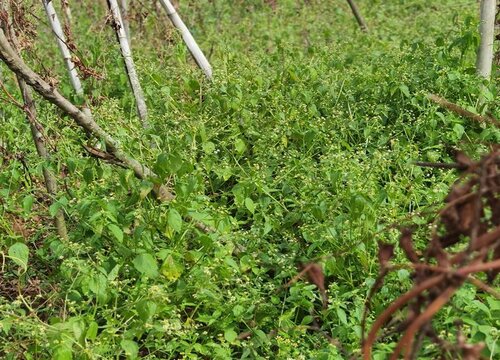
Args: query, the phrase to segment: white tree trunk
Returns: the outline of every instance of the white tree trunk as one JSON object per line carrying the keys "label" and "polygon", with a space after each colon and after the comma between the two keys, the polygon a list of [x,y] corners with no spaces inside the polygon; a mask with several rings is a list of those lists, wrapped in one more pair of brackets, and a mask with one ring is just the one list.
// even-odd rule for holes
{"label": "white tree trunk", "polygon": [[[70,51],[67,45],[65,36],[60,22],[54,7],[53,4],[53,0],[43,0],[43,2],[47,16],[52,28],[54,34],[67,68],[71,83],[76,94],[83,97],[84,93],[82,85],[75,65],[72,60]],[[82,110],[91,118],[92,114],[89,108],[85,105]],[[65,2],[64,7],[65,11],[69,12],[69,16],[71,16],[68,4]]]}
{"label": "white tree trunk", "polygon": [[[24,63],[24,62],[11,47],[2,29],[0,27],[0,58],[10,69],[14,73],[19,76],[39,94],[47,100],[55,105],[71,117],[77,124],[85,129],[96,137],[102,139],[106,146],[106,151],[111,155],[119,162],[134,171],[137,178],[144,179],[157,178],[157,176],[152,170],[129,155],[123,150],[119,142],[103,129],[91,118],[58,92],[54,87],[49,84]],[[156,184],[153,189],[158,198],[165,202],[175,198],[168,187],[160,184]]]}
{"label": "white tree trunk", "polygon": [[83,89],[78,75],[77,70],[72,60],[70,51],[67,45],[64,33],[60,22],[56,12],[54,8],[52,0],[43,0],[43,2],[48,19],[54,33],[56,37],[57,42],[66,64],[72,85],[75,91],[79,95],[83,95]]}
{"label": "white tree trunk", "polygon": [[495,17],[496,7],[496,0],[482,0],[481,2],[480,21],[481,19],[480,28],[480,36],[481,34],[480,46],[478,52],[476,65],[478,74],[486,79],[490,79],[492,67],[493,56],[494,34]]}
{"label": "white tree trunk", "polygon": [[[496,19],[495,28],[496,33],[497,47],[495,56],[495,60],[496,64],[499,70],[500,68],[500,19],[500,2],[499,0],[497,7]],[[498,75],[498,70],[497,73]]]}
{"label": "white tree trunk", "polygon": [[125,64],[129,80],[136,102],[137,109],[139,117],[141,120],[144,128],[148,128],[149,126],[147,118],[147,108],[144,95],[135,69],[135,65],[132,57],[132,53],[130,48],[128,39],[124,29],[123,22],[117,0],[108,0],[109,7],[115,24],[115,30],[119,41],[122,54]]}
{"label": "white tree trunk", "polygon": [[205,74],[207,78],[212,79],[212,69],[207,59],[199,47],[189,30],[184,23],[176,11],[175,8],[169,0],[160,0],[170,19],[174,26],[180,31],[184,41],[199,67],[200,67]]}
{"label": "white tree trunk", "polygon": [[120,7],[122,18],[123,23],[126,36],[129,42],[129,45],[131,42],[130,33],[130,29],[128,15],[128,5],[127,0],[120,0]]}

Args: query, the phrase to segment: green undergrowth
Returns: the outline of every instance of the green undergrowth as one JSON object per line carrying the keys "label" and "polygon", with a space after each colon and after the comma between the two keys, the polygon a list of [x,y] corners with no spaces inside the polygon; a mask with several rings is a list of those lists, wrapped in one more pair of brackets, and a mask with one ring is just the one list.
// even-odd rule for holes
{"label": "green undergrowth", "polygon": [[[136,116],[134,102],[111,29],[104,22],[105,12],[99,3],[74,9],[73,36],[85,64],[106,77],[84,81],[95,119],[132,154],[153,168],[163,182],[171,185],[178,197],[171,203],[161,205],[150,196],[154,182],[137,180],[131,171],[95,160],[81,148],[86,136],[63,113],[39,99],[37,108],[54,154],[49,164],[41,162],[35,155],[23,114],[11,105],[2,106],[2,161],[0,165],[0,245],[3,256],[0,310],[0,355],[6,359],[339,359],[360,355],[361,321],[365,300],[378,272],[377,241],[396,243],[399,236],[392,224],[423,224],[439,206],[458,173],[448,170],[419,168],[414,161],[450,162],[458,149],[477,158],[500,140],[499,129],[466,120],[438,108],[427,100],[427,93],[436,93],[476,113],[495,112],[496,81],[484,87],[474,71],[478,24],[475,6],[469,2],[445,1],[432,6],[421,0],[358,2],[371,28],[368,35],[358,31],[347,4],[321,1],[279,1],[275,11],[265,1],[205,1],[183,1],[179,11],[208,55],[215,71],[212,83],[204,79],[163,14],[156,16],[151,2],[132,8],[133,51],[150,111],[151,129],[143,130]],[[465,322],[465,332],[476,341],[486,341],[485,355],[494,357],[497,347],[499,302],[466,285],[454,298],[453,306],[439,314],[436,324],[440,333],[454,339],[456,318]],[[36,45],[25,56],[26,61],[42,73],[59,77],[61,92],[74,99],[47,25],[41,22]],[[301,280],[289,284],[301,265],[310,261],[322,263],[328,284],[329,305],[323,310],[317,287]],[[410,284],[409,271],[399,270],[375,297],[369,322]],[[40,169],[48,165],[59,177],[60,192],[52,205],[44,190]],[[68,218],[69,241],[58,239],[50,219],[61,208]],[[389,337],[376,347],[374,359],[386,359],[397,338]],[[420,358],[436,358],[436,347],[426,343]],[[201,222],[217,230],[208,234],[197,229],[194,222]],[[417,235],[420,246],[427,244],[425,228]],[[5,74],[5,81],[16,97],[13,79]],[[486,102],[477,100],[483,92]]]}

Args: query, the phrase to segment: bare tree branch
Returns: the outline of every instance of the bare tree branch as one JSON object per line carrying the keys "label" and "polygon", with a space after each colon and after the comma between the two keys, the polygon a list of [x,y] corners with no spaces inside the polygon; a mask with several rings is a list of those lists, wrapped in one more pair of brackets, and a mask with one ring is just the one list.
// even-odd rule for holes
{"label": "bare tree branch", "polygon": [[[47,139],[44,135],[42,126],[38,121],[36,115],[36,107],[33,98],[31,89],[17,73],[16,75],[18,83],[25,104],[21,108],[25,113],[30,127],[32,138],[39,156],[46,161],[50,161],[50,155],[46,145]],[[45,184],[48,194],[54,198],[57,193],[57,178],[47,165],[44,165],[42,170]],[[67,228],[63,210],[59,209],[56,213],[54,218],[54,222],[57,232],[61,239],[68,240],[68,235]],[[14,31],[12,30],[10,22],[7,21],[4,25],[5,30],[9,36],[15,49],[16,54],[20,52],[20,46]],[[4,4],[4,10],[8,9],[9,3]],[[10,98],[12,97],[5,88],[4,90]],[[17,102],[14,98],[13,102]]]}
{"label": "bare tree branch", "polygon": [[445,99],[437,95],[433,94],[428,94],[427,98],[438,105],[458,115],[472,120],[481,123],[490,123],[498,127],[500,125],[499,121],[491,117],[487,116],[482,116],[465,109],[460,106]]}
{"label": "bare tree branch", "polygon": [[[17,75],[18,75],[38,93],[47,100],[55,105],[71,117],[78,125],[104,141],[107,151],[129,168],[133,170],[136,176],[141,179],[157,178],[157,176],[153,171],[125,152],[117,140],[116,140],[96,123],[93,119],[89,117],[61,94],[24,63],[24,62],[11,47],[7,39],[3,30],[0,30],[0,57],[9,68]],[[176,196],[164,185],[155,185],[153,190],[158,198],[163,201],[170,201]]]}
{"label": "bare tree branch", "polygon": [[347,0],[348,3],[357,21],[360,28],[363,32],[368,32],[368,27],[359,9],[354,1],[355,0]]}

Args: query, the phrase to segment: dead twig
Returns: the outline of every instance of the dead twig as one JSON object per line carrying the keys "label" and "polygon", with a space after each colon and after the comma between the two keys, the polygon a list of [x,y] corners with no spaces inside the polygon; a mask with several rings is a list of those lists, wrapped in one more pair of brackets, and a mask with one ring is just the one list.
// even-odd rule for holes
{"label": "dead twig", "polygon": [[483,116],[479,115],[467,110],[460,106],[447,100],[446,99],[434,94],[428,94],[427,97],[429,100],[442,107],[458,115],[469,119],[479,123],[489,123],[494,125],[500,128],[500,122],[496,119],[490,116]]}

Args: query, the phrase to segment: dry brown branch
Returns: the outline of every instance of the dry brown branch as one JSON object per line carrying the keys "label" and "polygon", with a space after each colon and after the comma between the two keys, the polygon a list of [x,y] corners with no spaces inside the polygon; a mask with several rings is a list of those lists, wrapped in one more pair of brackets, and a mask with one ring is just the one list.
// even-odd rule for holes
{"label": "dry brown branch", "polygon": [[[397,320],[396,327],[401,336],[390,359],[398,359],[401,354],[407,359],[418,358],[418,352],[426,337],[457,358],[478,359],[484,344],[468,344],[464,335],[460,333],[455,344],[442,339],[436,339],[432,321],[435,314],[446,306],[455,293],[466,281],[497,298],[500,294],[495,289],[472,275],[479,273],[486,273],[490,282],[494,280],[500,270],[500,186],[500,148],[496,145],[491,153],[475,163],[463,154],[457,154],[457,163],[462,174],[457,182],[451,189],[445,204],[438,214],[427,248],[423,253],[417,253],[414,249],[413,240],[411,231],[403,231],[400,241],[400,245],[410,263],[399,265],[387,265],[389,256],[385,245],[379,248],[379,260],[381,264],[381,271],[376,283],[381,283],[388,272],[403,268],[412,269],[413,287],[390,304],[375,320],[367,337],[363,339],[362,349],[364,360],[371,359],[372,350],[377,338],[377,334],[397,312],[405,314],[405,318]],[[459,251],[451,247],[456,244],[461,244]],[[369,299],[364,309],[367,313],[370,304]]]}
{"label": "dry brown branch", "polygon": [[438,105],[458,115],[480,123],[489,123],[494,125],[500,128],[500,122],[496,119],[492,117],[488,116],[482,116],[474,113],[468,110],[437,95],[433,94],[428,94],[427,98]]}
{"label": "dry brown branch", "polygon": [[368,27],[366,23],[366,22],[361,14],[357,5],[354,1],[355,0],[347,0],[348,3],[357,21],[360,28],[363,32],[368,32]]}
{"label": "dry brown branch", "polygon": [[[78,125],[94,135],[95,137],[103,139],[106,146],[106,150],[118,160],[134,171],[137,177],[142,179],[155,178],[154,172],[124,151],[118,141],[105,131],[91,118],[58,92],[58,90],[50,85],[37,74],[31,70],[15,52],[10,45],[4,34],[3,30],[0,30],[0,57],[4,62],[14,73],[20,77],[44,98],[55,105],[71,117]],[[153,190],[158,198],[163,201],[170,201],[175,197],[171,191],[164,185],[155,185]]]}

